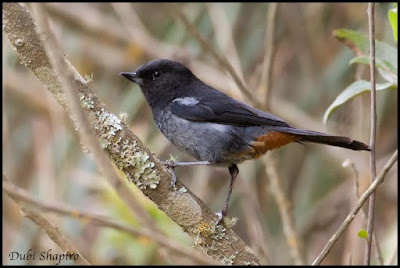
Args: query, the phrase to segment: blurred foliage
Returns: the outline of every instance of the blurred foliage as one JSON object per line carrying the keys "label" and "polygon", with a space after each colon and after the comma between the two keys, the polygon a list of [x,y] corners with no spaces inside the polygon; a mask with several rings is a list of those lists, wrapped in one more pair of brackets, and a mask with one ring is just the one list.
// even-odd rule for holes
{"label": "blurred foliage", "polygon": [[389,14],[388,14],[392,29],[393,29],[393,35],[396,42],[397,42],[398,21],[397,12],[397,3],[395,3],[393,8],[389,10]]}
{"label": "blurred foliage", "polygon": [[[126,17],[115,7],[119,4],[102,3],[47,3],[46,7],[51,19],[50,24],[64,52],[82,75],[94,75],[90,86],[115,114],[128,113],[127,125],[161,159],[168,159],[171,154],[183,161],[192,159],[174,148],[162,135],[153,121],[151,112],[138,87],[117,74],[122,71],[129,71],[165,52],[165,57],[183,62],[203,81],[236,98],[245,101],[232,79],[198,43],[179,20],[167,9],[170,4],[154,3],[132,3],[122,8],[132,14]],[[31,72],[22,64],[7,37],[3,35],[3,172],[17,185],[27,190],[34,196],[47,202],[64,202],[81,210],[103,215],[124,223],[141,228],[140,221],[105,182],[91,156],[83,152],[77,135],[70,121],[52,97]],[[331,33],[336,29],[352,29],[357,32],[368,32],[367,3],[279,3],[275,25],[275,50],[271,77],[272,81],[271,112],[296,126],[350,137],[368,143],[369,135],[369,97],[365,94],[346,102],[331,117],[326,127],[320,122],[326,108],[351,81],[368,79],[369,73],[366,64],[347,64],[354,56],[342,43],[337,41]],[[358,152],[318,145],[291,144],[276,151],[278,172],[292,208],[304,255],[307,263],[311,262],[357,201],[354,171],[340,165],[347,159],[351,159],[358,171],[359,192],[364,191],[369,184],[368,153]],[[261,93],[256,90],[265,52],[265,34],[268,3],[220,3],[211,5],[202,3],[180,3],[179,7],[200,33],[220,52],[230,59],[233,53],[217,39],[217,32],[231,31],[246,85],[256,95]],[[275,201],[272,197],[261,159],[241,164],[239,177],[231,199],[229,216],[240,218],[234,230],[257,254],[263,261],[272,264],[293,264],[288,255],[288,247]],[[163,253],[162,248],[154,242],[72,218],[45,214],[93,264],[187,264],[187,259]],[[16,205],[5,196],[3,207],[3,264],[17,264],[7,259],[10,251],[25,252],[31,248],[38,252],[57,248],[42,231],[20,215]],[[397,240],[397,168],[392,168],[377,194],[375,231],[382,247],[385,262],[397,263]],[[177,177],[215,212],[222,207],[228,187],[228,172],[226,168],[210,167],[192,167],[176,169]],[[377,168],[378,172],[397,146],[397,90],[390,90],[378,95],[378,107]],[[323,264],[359,264],[363,260],[365,241],[357,238],[357,232],[367,226],[362,216],[358,216],[327,257]],[[130,185],[133,195],[169,238],[190,247],[194,242],[134,186]],[[376,39],[396,47],[387,13],[394,7],[392,3],[378,3],[376,7]],[[222,17],[212,17],[210,11],[217,8],[226,16],[227,24],[222,23]],[[20,260],[18,264],[43,264],[40,260]],[[260,223],[261,230],[256,229],[255,222]]]}
{"label": "blurred foliage", "polygon": [[[397,50],[389,45],[375,40],[375,65],[383,79],[387,81],[387,83],[381,84],[376,84],[376,90],[395,89],[397,90],[398,84],[398,59]],[[345,29],[339,29],[334,31],[335,37],[346,44],[357,56],[350,60],[350,64],[356,63],[370,65],[371,60],[369,54],[369,37],[358,32]],[[360,80],[355,82],[350,85],[341,93],[337,97],[334,101],[328,108],[325,113],[323,119],[324,124],[326,124],[327,120],[333,111],[334,111],[343,104],[362,93],[371,91],[371,82]],[[392,10],[389,11],[389,17],[392,28],[395,30],[393,24],[397,25],[397,13]],[[395,35],[395,39],[397,43],[397,38]]]}

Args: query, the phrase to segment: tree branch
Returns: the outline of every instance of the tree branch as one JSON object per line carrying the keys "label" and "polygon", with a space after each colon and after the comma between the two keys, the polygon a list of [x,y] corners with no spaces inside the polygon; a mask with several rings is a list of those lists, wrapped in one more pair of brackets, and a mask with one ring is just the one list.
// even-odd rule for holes
{"label": "tree branch", "polygon": [[377,188],[383,181],[386,175],[392,166],[398,159],[398,151],[396,150],[392,156],[386,164],[378,176],[370,186],[363,194],[358,201],[356,206],[354,207],[338,229],[331,237],[321,252],[314,261],[311,265],[319,265],[323,260],[329,252],[330,250],[349,225],[353,220],[368,198]]}
{"label": "tree branch", "polygon": [[[370,113],[371,119],[370,142],[370,146],[371,150],[370,155],[370,178],[372,184],[376,176],[375,144],[377,131],[376,124],[377,120],[376,103],[376,94],[375,71],[375,25],[374,21],[375,11],[375,3],[369,3],[368,8],[369,33],[370,49],[370,67],[371,89],[371,109]],[[368,234],[367,243],[365,251],[364,261],[364,265],[370,265],[371,252],[371,248],[373,236],[373,232],[375,211],[375,197],[376,193],[374,192],[370,195],[369,204],[368,215],[367,230]]]}
{"label": "tree branch", "polygon": [[[168,170],[160,164],[160,160],[156,158],[128,128],[119,118],[112,114],[88,86],[87,83],[65,57],[64,59],[69,67],[62,71],[68,74],[74,89],[79,95],[81,104],[85,109],[89,122],[95,134],[101,141],[102,145],[115,165],[126,174],[127,178],[138,186],[142,191],[149,198],[187,233],[195,239],[196,246],[201,250],[216,259],[223,260],[230,260],[235,264],[259,264],[258,260],[245,243],[229,228],[223,225],[214,226],[217,219],[215,214],[207,208],[203,202],[189,191],[180,182],[176,184],[178,191],[170,186],[172,178]],[[51,65],[39,36],[44,33],[39,33],[29,12],[24,4],[14,3],[3,3],[3,28],[10,41],[16,48],[22,62],[29,68],[48,89],[63,107],[71,118],[71,109],[68,104],[57,75]]]}

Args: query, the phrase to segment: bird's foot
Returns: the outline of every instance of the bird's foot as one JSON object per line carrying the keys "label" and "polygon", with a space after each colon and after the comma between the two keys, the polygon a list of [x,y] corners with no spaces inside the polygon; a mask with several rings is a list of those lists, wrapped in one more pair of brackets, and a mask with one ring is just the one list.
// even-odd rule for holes
{"label": "bird's foot", "polygon": [[214,214],[216,214],[218,218],[216,224],[216,225],[220,224],[222,220],[223,220],[227,213],[227,211],[224,207],[224,209],[216,213]]}
{"label": "bird's foot", "polygon": [[161,161],[161,164],[165,166],[169,171],[170,172],[172,177],[171,186],[173,188],[175,188],[175,186],[177,179],[175,172],[175,166],[176,168],[175,162],[169,161]]}
{"label": "bird's foot", "polygon": [[161,164],[168,168],[173,178],[172,183],[172,187],[175,187],[176,179],[177,179],[175,174],[174,169],[177,167],[187,166],[202,165],[212,165],[215,163],[207,161],[202,161],[184,162],[179,162],[175,159],[172,156],[171,159],[166,161],[161,161]]}

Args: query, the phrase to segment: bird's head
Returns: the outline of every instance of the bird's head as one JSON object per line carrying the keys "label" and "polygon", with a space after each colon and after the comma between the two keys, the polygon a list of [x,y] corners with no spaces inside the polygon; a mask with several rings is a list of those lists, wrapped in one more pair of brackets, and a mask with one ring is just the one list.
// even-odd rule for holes
{"label": "bird's head", "polygon": [[151,99],[157,99],[161,97],[165,98],[167,96],[174,96],[175,91],[184,87],[190,83],[195,77],[189,69],[181,63],[165,59],[158,59],[146,63],[133,72],[122,72],[119,74],[124,76],[124,77],[140,86],[149,103]]}

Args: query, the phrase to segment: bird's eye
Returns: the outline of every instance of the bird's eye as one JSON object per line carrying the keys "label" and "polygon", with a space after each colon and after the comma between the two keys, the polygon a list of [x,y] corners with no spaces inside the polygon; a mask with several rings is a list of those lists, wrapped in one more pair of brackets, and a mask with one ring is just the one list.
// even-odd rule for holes
{"label": "bird's eye", "polygon": [[153,74],[153,80],[158,78],[161,77],[162,73],[159,71],[154,71]]}

